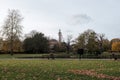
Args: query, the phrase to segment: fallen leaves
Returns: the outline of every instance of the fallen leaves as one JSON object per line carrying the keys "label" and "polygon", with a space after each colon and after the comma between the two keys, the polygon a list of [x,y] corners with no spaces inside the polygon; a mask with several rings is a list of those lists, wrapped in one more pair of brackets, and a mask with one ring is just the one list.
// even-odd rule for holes
{"label": "fallen leaves", "polygon": [[106,78],[112,80],[120,80],[120,77],[111,76],[104,74],[100,74],[98,73],[94,70],[70,70],[67,72],[70,72],[76,74],[80,74],[94,77],[101,78]]}

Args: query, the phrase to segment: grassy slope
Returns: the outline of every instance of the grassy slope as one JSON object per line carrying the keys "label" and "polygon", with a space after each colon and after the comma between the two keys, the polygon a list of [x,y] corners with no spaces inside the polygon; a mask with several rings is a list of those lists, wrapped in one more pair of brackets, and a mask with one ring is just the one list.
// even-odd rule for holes
{"label": "grassy slope", "polygon": [[[84,75],[79,75],[81,74],[76,75],[67,71],[71,70],[87,70],[85,69],[89,70],[93,69],[99,73],[102,73],[113,76],[120,76],[120,63],[119,61],[101,60],[80,60],[82,61],[76,60],[16,60],[12,59],[14,60],[0,60],[0,80],[58,80],[60,77],[60,80],[102,80],[98,78]],[[108,80],[106,79],[101,79],[103,80]]]}

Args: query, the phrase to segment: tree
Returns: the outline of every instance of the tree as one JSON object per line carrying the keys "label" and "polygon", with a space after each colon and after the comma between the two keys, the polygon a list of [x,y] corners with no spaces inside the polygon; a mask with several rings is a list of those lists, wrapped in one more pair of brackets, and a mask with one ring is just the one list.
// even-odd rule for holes
{"label": "tree", "polygon": [[103,34],[98,34],[98,40],[100,52],[104,51],[103,50],[103,46],[102,48],[103,44],[103,40],[105,35]]}
{"label": "tree", "polygon": [[67,45],[66,46],[68,55],[70,52],[70,48],[71,48],[70,44],[72,39],[72,35],[68,35],[67,38]]}
{"label": "tree", "polygon": [[66,49],[67,43],[65,42],[61,42],[61,45],[59,49],[59,52],[66,52],[67,48]]}
{"label": "tree", "polygon": [[33,36],[29,37],[27,37],[23,42],[23,47],[25,51],[31,53],[29,52],[34,53],[39,53],[48,52],[49,50],[49,42],[47,38],[48,37],[45,37],[43,33],[35,32],[37,33],[33,34],[29,33]]}
{"label": "tree", "polygon": [[110,42],[108,39],[103,39],[103,41],[102,48],[103,46],[102,51],[109,51],[111,49]]}
{"label": "tree", "polygon": [[116,44],[116,42],[120,42],[120,39],[118,38],[114,38],[110,41],[111,51],[114,43]]}
{"label": "tree", "polygon": [[105,51],[110,50],[110,41],[107,39],[106,39],[104,34],[98,34],[97,38],[98,36],[98,40],[99,46],[100,52],[101,52]]}
{"label": "tree", "polygon": [[7,17],[5,21],[2,29],[3,33],[3,35],[5,35],[8,41],[9,39],[10,43],[10,52],[12,56],[13,54],[13,43],[15,39],[15,37],[19,37],[18,38],[21,36],[22,32],[22,27],[21,22],[23,19],[18,10],[16,10],[12,9],[14,10],[9,10],[8,13]]}
{"label": "tree", "polygon": [[112,51],[120,51],[120,41],[118,42],[113,42],[112,45]]}
{"label": "tree", "polygon": [[32,39],[31,37],[27,37],[23,42],[23,48],[25,52],[33,52],[33,48],[32,50],[33,46]]}
{"label": "tree", "polygon": [[107,50],[110,46],[109,44],[109,40],[104,37],[104,34],[99,34],[92,30],[89,29],[80,34],[76,40],[76,45],[75,46],[76,50],[79,49],[84,49],[86,51],[90,53],[93,53],[97,55],[101,53],[102,51]]}
{"label": "tree", "polygon": [[[79,36],[77,39],[76,44],[78,48],[79,49],[83,49],[89,52],[90,53],[91,53],[95,52],[98,48],[97,44],[98,46],[97,39],[97,33],[95,33],[95,31],[89,29],[85,31],[81,34]],[[77,49],[76,48],[76,50],[77,50]]]}
{"label": "tree", "polygon": [[[21,52],[22,50],[22,42],[18,39],[14,39],[14,40],[13,44],[14,42],[13,47],[13,52]],[[9,52],[10,50],[10,40],[6,40],[2,41],[2,43],[1,50],[5,52]]]}
{"label": "tree", "polygon": [[92,30],[88,30],[88,31],[87,37],[88,36],[87,40],[88,38],[87,42],[86,47],[89,53],[95,53],[95,51],[98,51],[98,46],[97,37],[97,33]]}

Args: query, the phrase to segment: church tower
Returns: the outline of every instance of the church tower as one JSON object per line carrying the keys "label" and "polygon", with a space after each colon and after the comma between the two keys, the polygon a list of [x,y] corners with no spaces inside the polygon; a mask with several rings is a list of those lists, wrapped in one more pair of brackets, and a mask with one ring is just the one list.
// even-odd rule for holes
{"label": "church tower", "polygon": [[62,34],[60,28],[58,33],[59,41],[59,45],[62,41]]}

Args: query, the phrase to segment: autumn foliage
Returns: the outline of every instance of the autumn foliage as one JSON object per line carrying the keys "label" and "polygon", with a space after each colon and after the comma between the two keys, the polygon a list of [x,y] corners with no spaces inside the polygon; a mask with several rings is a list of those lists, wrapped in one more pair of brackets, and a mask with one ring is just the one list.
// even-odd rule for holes
{"label": "autumn foliage", "polygon": [[118,42],[113,42],[112,45],[112,51],[120,51],[120,41]]}

